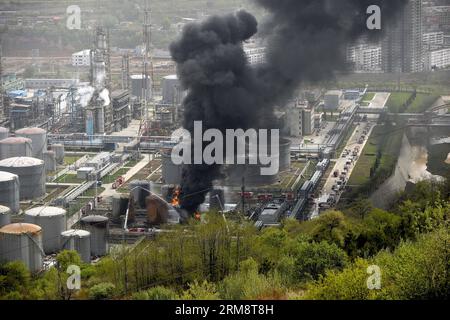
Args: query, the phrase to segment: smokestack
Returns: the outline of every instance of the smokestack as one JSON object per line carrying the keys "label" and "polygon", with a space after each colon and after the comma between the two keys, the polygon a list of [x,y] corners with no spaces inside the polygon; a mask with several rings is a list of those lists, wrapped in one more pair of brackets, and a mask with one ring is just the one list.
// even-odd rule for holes
{"label": "smokestack", "polygon": [[[266,63],[250,67],[243,49],[243,42],[249,39],[257,33],[257,20],[249,13],[243,10],[233,14],[211,17],[201,23],[190,23],[184,28],[181,38],[171,44],[170,49],[173,58],[177,65],[179,78],[184,89],[189,90],[184,102],[184,119],[183,126],[193,134],[194,121],[202,121],[204,130],[212,128],[224,131],[226,129],[271,128],[275,122],[273,116],[274,107],[285,105],[302,83],[316,83],[334,76],[335,71],[345,71],[345,47],[364,35],[373,40],[379,39],[383,32],[408,0],[254,0],[268,12],[267,19],[262,25],[259,35],[264,38],[266,45]],[[221,168],[217,165],[185,165],[183,172],[181,206],[192,214],[205,199],[205,195],[212,189],[213,181],[221,177]],[[367,8],[372,5],[377,5],[381,8],[382,30],[368,30],[366,22],[368,18]]]}

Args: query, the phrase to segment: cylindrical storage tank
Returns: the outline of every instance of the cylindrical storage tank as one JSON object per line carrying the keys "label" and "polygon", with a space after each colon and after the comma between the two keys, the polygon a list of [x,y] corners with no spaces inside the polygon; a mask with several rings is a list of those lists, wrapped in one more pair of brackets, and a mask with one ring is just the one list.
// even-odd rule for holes
{"label": "cylindrical storage tank", "polygon": [[43,152],[47,150],[47,134],[45,130],[40,128],[25,128],[15,131],[16,136],[28,138],[32,140],[32,156],[36,158],[42,159],[43,155]]}
{"label": "cylindrical storage tank", "polygon": [[9,129],[4,127],[0,127],[0,140],[2,140],[8,137],[9,135]]}
{"label": "cylindrical storage tank", "polygon": [[134,205],[139,207],[140,208],[145,208],[146,206],[145,201],[146,197],[150,194],[151,186],[150,182],[148,181],[135,180],[131,182],[130,181],[129,187],[132,197],[133,197]]}
{"label": "cylindrical storage tank", "polygon": [[9,172],[0,171],[0,205],[4,205],[11,209],[12,213],[18,213],[20,210],[19,186],[19,177],[16,175]]}
{"label": "cylindrical storage tank", "polygon": [[85,230],[89,231],[91,235],[90,239],[91,253],[92,256],[103,256],[107,254],[109,249],[108,248],[109,219],[107,217],[94,215],[83,217],[80,221],[81,223],[81,227]]}
{"label": "cylindrical storage tank", "polygon": [[56,207],[36,207],[26,211],[24,219],[26,223],[29,223],[37,225],[41,227],[43,231],[43,248],[45,253],[48,254],[54,253],[60,250],[60,242],[61,244],[60,236],[62,232],[66,230],[66,210]]}
{"label": "cylindrical storage tank", "polygon": [[279,163],[279,170],[280,172],[290,170],[291,162],[290,150],[291,148],[291,141],[287,139],[281,138],[280,141]]}
{"label": "cylindrical storage tank", "polygon": [[52,146],[51,144],[51,149],[55,154],[55,158],[57,163],[62,165],[63,164],[64,164],[65,151],[64,146],[63,144],[53,144]]}
{"label": "cylindrical storage tank", "polygon": [[86,263],[90,263],[91,259],[90,232],[83,230],[75,230],[71,229],[61,233],[61,250],[73,250],[78,252],[82,260]]}
{"label": "cylindrical storage tank", "polygon": [[27,157],[15,157],[6,159],[0,161],[0,171],[4,171],[16,174],[19,178],[20,185],[19,192],[20,200],[25,200],[34,199],[43,196],[45,193],[45,174],[44,161],[39,159]]}
{"label": "cylindrical storage tank", "polygon": [[41,270],[43,266],[43,255],[44,255],[42,247],[42,229],[38,225],[23,223],[17,223],[15,224],[10,224],[5,226],[0,229],[0,262],[22,261],[28,268],[32,272],[36,272]]}
{"label": "cylindrical storage tank", "polygon": [[20,137],[10,137],[0,141],[0,160],[13,157],[32,157],[32,140],[28,138]]}
{"label": "cylindrical storage tank", "polygon": [[117,195],[112,197],[112,217],[116,219],[125,214],[128,207],[129,202],[129,198],[122,195]]}
{"label": "cylindrical storage tank", "polygon": [[0,205],[0,228],[11,223],[11,212],[10,208]]}
{"label": "cylindrical storage tank", "polygon": [[162,91],[163,103],[168,104],[172,104],[181,103],[180,99],[181,99],[180,95],[181,91],[180,82],[178,79],[177,75],[169,75],[165,77],[164,77],[162,81]]}
{"label": "cylindrical storage tank", "polygon": [[151,225],[158,225],[162,224],[167,223],[169,214],[169,205],[162,199],[155,195],[151,195],[146,198],[147,214],[148,223]]}
{"label": "cylindrical storage tank", "polygon": [[45,165],[45,171],[48,172],[55,172],[57,168],[57,166],[55,154],[53,151],[46,151],[43,153],[43,157]]}

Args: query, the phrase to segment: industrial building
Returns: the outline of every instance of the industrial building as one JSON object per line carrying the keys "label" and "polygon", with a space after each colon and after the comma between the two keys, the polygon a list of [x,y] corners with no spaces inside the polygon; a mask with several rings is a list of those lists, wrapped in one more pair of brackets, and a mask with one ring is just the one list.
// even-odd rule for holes
{"label": "industrial building", "polygon": [[315,108],[312,106],[302,105],[297,102],[292,102],[287,110],[285,119],[287,127],[288,132],[291,137],[296,137],[307,136],[313,134],[316,128],[315,123]]}
{"label": "industrial building", "polygon": [[72,54],[72,66],[78,67],[89,66],[90,66],[90,56],[91,56],[89,48]]}
{"label": "industrial building", "polygon": [[324,106],[325,110],[329,111],[336,110],[339,106],[343,96],[343,92],[340,90],[331,90],[327,92],[326,91],[324,98]]}
{"label": "industrial building", "polygon": [[128,90],[116,90],[111,93],[112,104],[113,118],[113,131],[119,131],[123,129],[123,128],[127,128],[131,121],[131,109],[130,94]]}

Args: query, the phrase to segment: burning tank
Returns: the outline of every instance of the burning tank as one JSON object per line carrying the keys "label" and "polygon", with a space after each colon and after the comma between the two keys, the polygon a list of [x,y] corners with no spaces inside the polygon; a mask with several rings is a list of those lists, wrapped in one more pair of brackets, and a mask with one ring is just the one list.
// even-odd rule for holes
{"label": "burning tank", "polygon": [[179,198],[180,192],[179,188],[174,190],[173,197],[170,203],[166,201],[162,198],[154,194],[147,196],[145,200],[147,213],[147,223],[152,226],[170,223],[173,224],[179,223],[182,215],[181,211],[179,208]]}

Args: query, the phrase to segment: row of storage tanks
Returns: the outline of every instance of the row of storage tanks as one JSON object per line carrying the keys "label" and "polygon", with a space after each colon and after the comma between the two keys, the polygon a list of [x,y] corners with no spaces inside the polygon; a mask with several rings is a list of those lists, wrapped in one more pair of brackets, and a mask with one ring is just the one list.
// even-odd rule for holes
{"label": "row of storage tanks", "polygon": [[26,128],[15,131],[16,137],[9,137],[9,130],[6,128],[0,128],[0,204],[7,206],[15,213],[19,212],[19,201],[34,199],[43,196],[45,193],[46,172],[55,171],[58,163],[62,164],[64,161],[64,146],[57,144],[51,146],[52,150],[47,150],[47,135],[46,131],[40,128]]}
{"label": "row of storage tanks", "polygon": [[0,262],[21,261],[33,272],[42,270],[43,266],[43,259],[45,255],[56,253],[62,250],[74,250],[78,252],[82,260],[88,264],[91,260],[91,256],[99,257],[108,253],[109,218],[95,215],[83,217],[80,221],[81,229],[77,230],[71,229],[66,231],[66,210],[56,207],[38,207],[25,211],[24,223],[11,223],[11,210],[4,206],[0,206]]}

